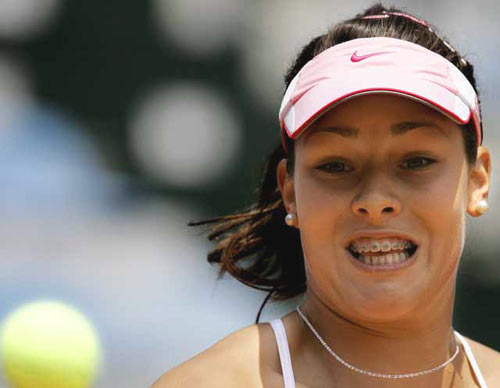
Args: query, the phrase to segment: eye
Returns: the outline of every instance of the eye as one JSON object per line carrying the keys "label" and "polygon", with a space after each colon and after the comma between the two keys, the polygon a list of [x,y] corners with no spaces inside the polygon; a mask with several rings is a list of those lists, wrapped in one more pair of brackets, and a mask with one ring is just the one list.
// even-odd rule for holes
{"label": "eye", "polygon": [[[409,159],[408,159],[404,162],[408,164],[408,168],[411,169],[422,169],[436,162],[435,160],[429,158],[423,157],[414,157]],[[422,163],[422,161],[424,162],[426,163]]]}
{"label": "eye", "polygon": [[328,172],[337,173],[343,173],[351,171],[353,169],[349,166],[347,171],[344,167],[348,166],[348,165],[342,162],[330,162],[317,167],[317,168],[324,171]]}

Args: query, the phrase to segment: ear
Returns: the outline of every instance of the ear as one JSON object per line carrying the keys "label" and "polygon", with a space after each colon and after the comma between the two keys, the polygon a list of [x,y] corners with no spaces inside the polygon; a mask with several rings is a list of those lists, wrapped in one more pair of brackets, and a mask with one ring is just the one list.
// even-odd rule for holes
{"label": "ear", "polygon": [[491,168],[491,163],[490,154],[487,148],[479,145],[477,158],[475,166],[469,171],[467,206],[467,211],[471,216],[476,217],[482,215],[477,210],[478,203],[482,200],[487,200],[490,188]]}
{"label": "ear", "polygon": [[287,169],[287,159],[283,158],[278,164],[276,172],[277,176],[277,182],[279,187],[286,211],[296,216],[296,221],[294,226],[298,228],[299,224],[298,219],[296,203],[293,176],[289,175]]}

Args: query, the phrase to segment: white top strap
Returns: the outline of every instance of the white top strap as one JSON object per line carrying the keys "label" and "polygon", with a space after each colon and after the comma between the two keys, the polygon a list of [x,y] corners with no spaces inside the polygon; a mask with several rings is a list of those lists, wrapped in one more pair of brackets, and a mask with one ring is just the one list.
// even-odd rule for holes
{"label": "white top strap", "polygon": [[284,388],[295,388],[295,383],[291,360],[286,332],[283,322],[279,318],[269,321],[272,327],[276,338],[277,343],[284,382]]}
{"label": "white top strap", "polygon": [[455,330],[455,334],[459,339],[463,346],[467,357],[468,358],[471,365],[474,373],[479,383],[481,388],[488,388],[488,387],[484,378],[480,370],[476,360],[469,345],[463,336]]}

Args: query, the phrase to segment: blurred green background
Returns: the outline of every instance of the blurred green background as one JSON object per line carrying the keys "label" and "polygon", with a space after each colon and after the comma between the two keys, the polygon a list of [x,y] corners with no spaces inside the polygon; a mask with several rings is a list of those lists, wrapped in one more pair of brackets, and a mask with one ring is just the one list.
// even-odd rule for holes
{"label": "blurred green background", "polygon": [[[199,230],[188,229],[185,222],[234,212],[252,204],[263,160],[279,140],[278,112],[284,87],[283,76],[299,49],[317,34],[324,32],[331,24],[354,15],[373,3],[368,1],[202,0],[99,1],[88,0],[1,0],[0,7],[0,203],[1,221],[0,320],[22,303],[43,298],[59,299],[80,309],[97,327],[106,357],[95,387],[148,387],[161,373],[203,350],[231,332],[253,323],[266,293],[245,287],[227,276],[218,282],[215,269],[205,261],[209,247]],[[500,61],[498,12],[500,7],[495,1],[415,1],[383,3],[400,7],[429,21],[475,66],[483,109],[485,144],[492,153],[492,187],[489,198],[490,210],[482,217],[468,220],[467,242],[459,272],[454,327],[463,334],[500,350],[499,321],[500,271],[497,257],[499,218],[496,170],[500,137],[498,133],[500,79],[497,65]],[[297,304],[298,300],[266,305],[260,322],[280,316]]]}

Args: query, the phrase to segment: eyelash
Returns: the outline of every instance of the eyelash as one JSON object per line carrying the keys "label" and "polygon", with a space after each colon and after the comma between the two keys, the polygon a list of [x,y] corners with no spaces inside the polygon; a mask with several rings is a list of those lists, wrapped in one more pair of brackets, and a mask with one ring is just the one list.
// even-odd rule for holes
{"label": "eyelash", "polygon": [[[427,167],[436,162],[435,160],[425,157],[411,157],[413,158],[406,159],[405,162],[416,160],[425,160],[426,164],[422,166],[419,166],[415,168],[408,168],[411,170],[421,170]],[[328,169],[324,167],[326,166],[337,165],[341,164],[342,165],[346,165],[345,163],[341,162],[330,162],[318,167],[318,169],[328,171]],[[341,171],[335,170],[333,171],[329,170],[333,173],[341,174],[344,173],[351,172],[349,171]]]}

